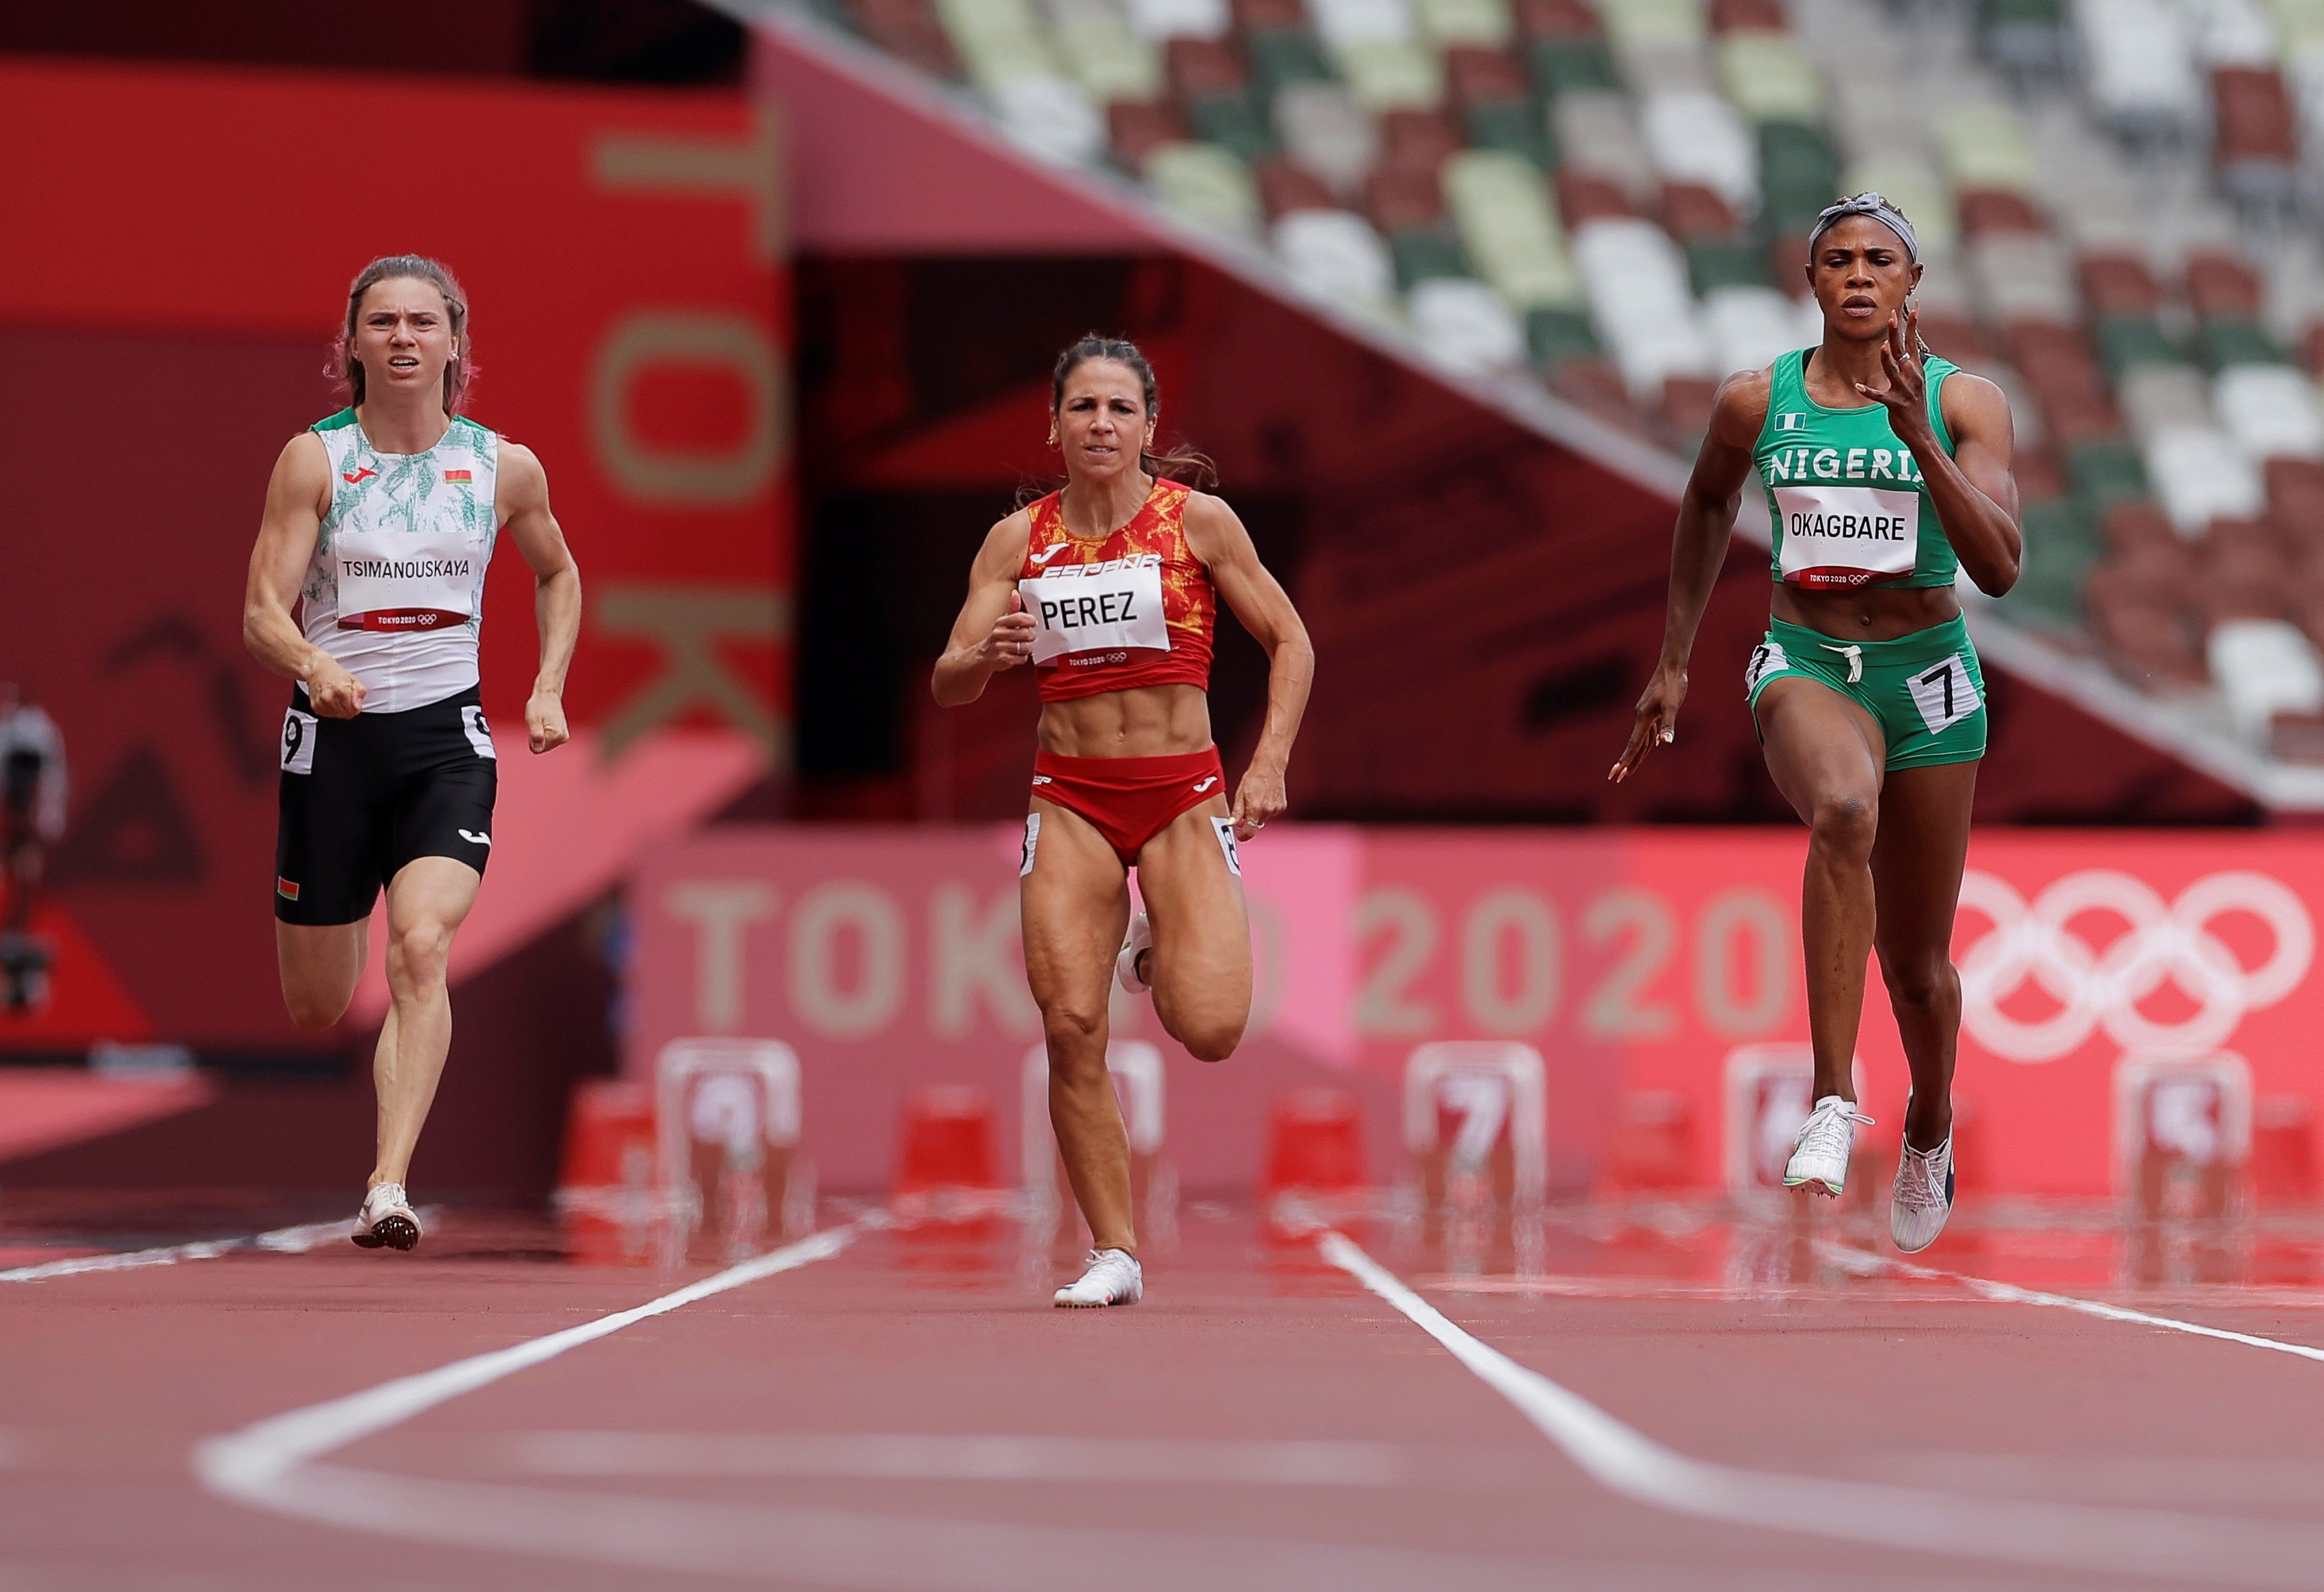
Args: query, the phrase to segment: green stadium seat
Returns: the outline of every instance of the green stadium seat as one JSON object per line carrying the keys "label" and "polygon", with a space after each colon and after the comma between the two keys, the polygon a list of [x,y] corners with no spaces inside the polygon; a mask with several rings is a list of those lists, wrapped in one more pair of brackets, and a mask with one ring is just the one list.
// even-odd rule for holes
{"label": "green stadium seat", "polygon": [[1197,140],[1227,149],[1245,162],[1254,161],[1275,150],[1273,131],[1250,96],[1245,93],[1220,93],[1195,99],[1185,107],[1188,124]]}
{"label": "green stadium seat", "polygon": [[2181,363],[2183,356],[2156,318],[2124,317],[2102,319],[2096,327],[2096,343],[2110,380],[2118,385],[2128,370],[2141,363]]}
{"label": "green stadium seat", "polygon": [[1247,51],[1254,78],[1261,94],[1270,102],[1287,86],[1302,82],[1331,82],[1335,78],[1329,62],[1314,36],[1305,29],[1275,29],[1253,32],[1247,40]]}
{"label": "green stadium seat", "polygon": [[1765,252],[1744,239],[1699,238],[1683,244],[1691,284],[1697,298],[1706,297],[1719,288],[1769,286]]}
{"label": "green stadium seat", "polygon": [[1586,309],[1542,307],[1529,311],[1525,317],[1526,337],[1535,363],[1546,374],[1572,359],[1595,357],[1600,351]]}
{"label": "green stadium seat", "polygon": [[1441,226],[1397,232],[1388,240],[1398,286],[1406,290],[1417,282],[1437,277],[1463,277],[1470,274],[1460,244],[1450,230]]}
{"label": "green stadium seat", "polygon": [[2068,451],[2067,474],[2079,511],[2095,523],[2114,504],[2147,496],[2146,476],[2137,451],[2128,441],[2115,438],[2080,443]]}
{"label": "green stadium seat", "polygon": [[2070,498],[2024,503],[2020,513],[2024,548],[2019,582],[2003,601],[2003,613],[2062,624],[2080,624],[2084,617],[2083,592],[2089,575],[2104,553],[2094,524]]}
{"label": "green stadium seat", "polygon": [[1757,129],[1763,212],[1772,235],[1803,234],[1817,214],[1839,197],[1841,160],[1821,128],[1799,121],[1771,120],[1759,123]]}
{"label": "green stadium seat", "polygon": [[1536,93],[1547,99],[1569,93],[1622,92],[1623,86],[1603,39],[1591,37],[1554,37],[1535,41],[1527,55]]}
{"label": "green stadium seat", "polygon": [[2215,373],[2232,365],[2289,363],[2288,357],[2257,319],[2244,317],[2220,317],[2204,323],[2198,335],[2198,346],[2204,365]]}
{"label": "green stadium seat", "polygon": [[1545,170],[1556,165],[1556,146],[1540,110],[1528,101],[1511,103],[1484,104],[1472,106],[1462,118],[1471,143],[1480,148],[1518,154]]}

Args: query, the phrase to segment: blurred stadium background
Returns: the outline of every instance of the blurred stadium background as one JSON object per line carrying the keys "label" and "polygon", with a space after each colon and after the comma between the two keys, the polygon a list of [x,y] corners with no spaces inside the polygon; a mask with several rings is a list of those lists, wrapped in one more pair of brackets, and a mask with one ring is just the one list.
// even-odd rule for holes
{"label": "blurred stadium background", "polygon": [[[149,1211],[197,1189],[336,1214],[367,1161],[378,979],[338,1035],[300,1036],[281,1014],[267,917],[280,690],[241,651],[238,594],[268,465],[285,437],[336,405],[319,373],[348,278],[375,253],[440,254],[475,296],[478,418],[540,451],[588,587],[569,752],[502,759],[501,846],[455,961],[455,1049],[413,1182],[424,1198],[539,1206],[562,1186],[576,1237],[653,1176],[651,1078],[673,1041],[779,1040],[799,1063],[802,1156],[830,1191],[1039,1183],[1039,1118],[1020,1130],[1020,1077],[1038,1028],[1016,962],[1012,860],[1036,706],[1023,675],[945,714],[924,688],[977,538],[1044,469],[1048,363],[1091,327],[1138,337],[1161,370],[1165,434],[1200,445],[1313,628],[1322,667],[1293,771],[1294,826],[1250,849],[1262,997],[1251,1044],[1222,1071],[1160,1047],[1169,1173],[1188,1193],[1420,1178],[1452,1097],[1406,1096],[1418,1047],[1466,1040],[1521,1051],[1499,1109],[1532,1109],[1550,1192],[1752,1189],[1803,1098],[1796,831],[1763,772],[1736,678],[1765,618],[1765,548],[1750,505],[1702,640],[1681,742],[1619,790],[1602,782],[1657,644],[1672,508],[1718,378],[1815,339],[1796,264],[1812,214],[1841,191],[1878,187],[1921,226],[1927,340],[2013,397],[2029,573],[2004,601],[1964,597],[1987,661],[1995,732],[1959,946],[1972,976],[1961,1071],[1963,1186],[1987,1193],[2267,1211],[2316,1198],[2312,900],[2324,889],[2324,5],[2316,0],[415,0],[394,6],[106,5],[0,16],[0,142],[20,222],[0,235],[0,675],[54,723],[69,778],[15,947],[21,998],[0,1020],[0,1215],[103,1194]],[[484,625],[486,706],[513,725],[534,640],[523,583],[503,571]],[[1257,730],[1264,659],[1226,626],[1213,704],[1233,769]],[[1892,1157],[1904,1072],[1876,993],[1861,1065]]]}

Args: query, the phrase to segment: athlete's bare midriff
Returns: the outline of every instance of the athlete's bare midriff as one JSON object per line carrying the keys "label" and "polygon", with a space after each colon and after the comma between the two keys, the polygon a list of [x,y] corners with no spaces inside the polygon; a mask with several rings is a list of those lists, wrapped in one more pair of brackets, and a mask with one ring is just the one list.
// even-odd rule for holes
{"label": "athlete's bare midriff", "polygon": [[1051,754],[1073,757],[1164,757],[1203,751],[1213,744],[1205,692],[1192,685],[1167,683],[1044,704],[1038,732],[1039,747]]}
{"label": "athlete's bare midriff", "polygon": [[1775,584],[1771,610],[1776,619],[1836,637],[1874,640],[1894,640],[1947,622],[1961,612],[1953,586],[1895,587],[1864,587],[1850,591],[1813,591],[1782,584]]}

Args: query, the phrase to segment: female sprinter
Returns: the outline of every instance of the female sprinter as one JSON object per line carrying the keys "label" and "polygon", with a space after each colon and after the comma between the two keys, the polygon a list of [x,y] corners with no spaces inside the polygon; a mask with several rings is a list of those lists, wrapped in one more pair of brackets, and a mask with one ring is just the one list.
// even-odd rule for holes
{"label": "female sprinter", "polygon": [[353,402],[289,442],[273,470],[245,592],[244,642],[268,669],[297,680],[282,733],[275,910],[280,974],[291,1018],[308,1031],[328,1028],[346,1012],[366,958],[368,918],[383,886],[389,912],[386,969],[393,1003],[375,1048],[376,1157],[353,1237],[360,1247],[412,1249],[421,1234],[404,1189],[408,1166],[447,1054],[451,1026],[445,972],[451,940],[475,901],[491,845],[497,763],[479,700],[478,630],[485,575],[497,531],[505,526],[534,575],[541,655],[525,713],[530,750],[544,753],[568,739],[560,695],[577,633],[581,588],[534,455],[457,413],[472,369],[466,299],[449,272],[434,260],[404,255],[374,261],[353,282],[335,367]]}
{"label": "female sprinter", "polygon": [[1961,1005],[1950,949],[1978,766],[1987,741],[1981,671],[1953,592],[1957,567],[1996,597],[2015,584],[2022,553],[2009,407],[1997,387],[1936,357],[1919,343],[1912,293],[1922,273],[1912,225],[1879,195],[1865,193],[1824,209],[1812,232],[1807,277],[1825,320],[1821,345],[1726,380],[1679,511],[1663,652],[1612,778],[1620,781],[1674,733],[1691,649],[1725,549],[1747,472],[1756,467],[1766,490],[1775,541],[1773,619],[1744,679],[1771,774],[1812,834],[1803,887],[1803,929],[1817,1099],[1787,1166],[1784,1184],[1841,1192],[1858,1123],[1850,1064],[1859,1023],[1868,951],[1877,952],[1914,1084],[1892,1202],[1892,1237],[1906,1253],[1925,1248],[1941,1230],[1953,1202],[1950,1085]]}
{"label": "female sprinter", "polygon": [[[1203,1061],[1223,1061],[1241,1038],[1252,994],[1251,959],[1236,847],[1285,810],[1286,764],[1312,680],[1313,649],[1289,598],[1259,561],[1247,531],[1223,502],[1159,476],[1196,456],[1151,454],[1158,404],[1153,369],[1134,344],[1090,336],[1066,349],[1054,371],[1051,446],[1062,450],[1068,484],[994,525],[973,563],[969,592],[931,683],[940,705],[973,702],[992,675],[1030,661],[1039,669],[1043,706],[1020,869],[1023,940],[1029,986],[1043,1015],[1049,1062],[1051,1116],[1076,1199],[1093,1237],[1085,1275],[1054,1296],[1057,1306],[1131,1304],[1143,1295],[1132,1224],[1129,1144],[1107,1068],[1109,971],[1131,991],[1151,989],[1163,1028]],[[1257,750],[1230,804],[1205,701],[1214,613],[1221,597],[1269,655],[1268,707]],[[1127,870],[1135,866],[1146,910],[1130,929]]]}

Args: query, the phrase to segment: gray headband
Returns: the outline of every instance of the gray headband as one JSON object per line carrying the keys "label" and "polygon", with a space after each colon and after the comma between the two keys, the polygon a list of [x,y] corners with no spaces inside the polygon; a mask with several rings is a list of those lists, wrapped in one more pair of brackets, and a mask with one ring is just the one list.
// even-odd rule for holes
{"label": "gray headband", "polygon": [[1871,217],[1894,232],[1904,244],[1910,260],[1917,261],[1917,237],[1909,221],[1877,193],[1867,192],[1852,196],[1821,210],[1810,235],[1808,247],[1812,255],[1822,234],[1843,219],[1858,216]]}

